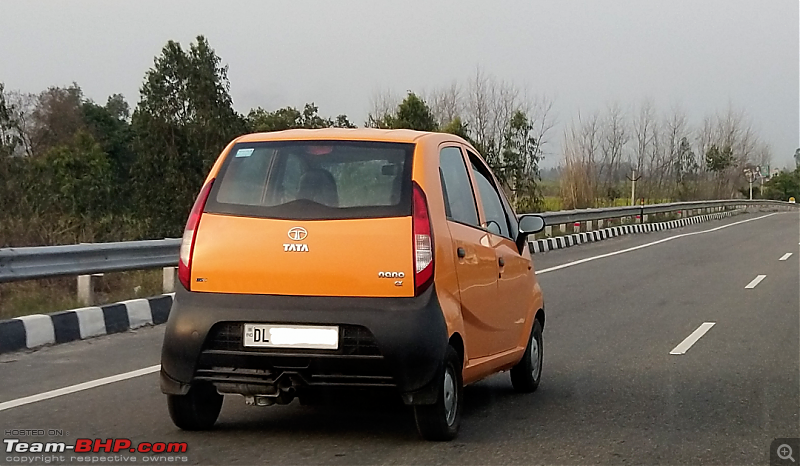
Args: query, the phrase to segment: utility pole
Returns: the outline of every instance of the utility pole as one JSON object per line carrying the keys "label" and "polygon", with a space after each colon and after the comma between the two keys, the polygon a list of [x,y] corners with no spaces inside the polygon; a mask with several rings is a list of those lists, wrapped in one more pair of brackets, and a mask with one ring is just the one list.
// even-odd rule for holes
{"label": "utility pole", "polygon": [[632,169],[632,176],[627,176],[626,174],[626,178],[632,182],[631,189],[631,204],[629,205],[633,206],[636,204],[635,189],[635,184],[641,177],[641,175],[637,177],[636,174],[636,169]]}
{"label": "utility pole", "polygon": [[752,192],[752,186],[757,176],[760,176],[760,166],[757,171],[749,167],[744,169],[744,174],[746,175],[749,185],[749,199],[751,200],[753,199]]}

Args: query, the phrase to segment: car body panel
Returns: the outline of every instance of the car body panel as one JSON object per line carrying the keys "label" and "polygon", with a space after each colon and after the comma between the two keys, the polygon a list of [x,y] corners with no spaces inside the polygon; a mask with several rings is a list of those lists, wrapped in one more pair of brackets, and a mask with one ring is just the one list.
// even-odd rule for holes
{"label": "car body panel", "polygon": [[[207,213],[202,216],[195,243],[192,272],[192,291],[201,292],[319,296],[409,297],[414,295],[411,231],[411,217],[334,220],[289,220],[242,217]],[[295,228],[302,228],[306,235],[301,239],[292,239],[288,233]]]}

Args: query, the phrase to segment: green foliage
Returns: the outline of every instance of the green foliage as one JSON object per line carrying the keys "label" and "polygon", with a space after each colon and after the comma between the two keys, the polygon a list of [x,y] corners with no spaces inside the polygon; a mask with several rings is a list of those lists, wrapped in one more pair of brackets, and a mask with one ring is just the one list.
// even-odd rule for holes
{"label": "green foliage", "polygon": [[155,61],[154,67],[146,73],[139,104],[132,117],[136,158],[132,170],[136,209],[148,226],[147,234],[151,237],[179,236],[189,211],[208,171],[221,150],[234,138],[246,132],[245,120],[232,108],[227,69],[202,35],[185,52],[177,42],[169,41]]}
{"label": "green foliage", "polygon": [[139,239],[141,235],[140,224],[129,214],[122,214],[114,211],[116,204],[112,201],[116,188],[110,161],[100,145],[90,133],[80,129],[68,143],[56,146],[35,157],[0,157],[0,242],[0,246],[30,246],[71,243],[85,241],[105,241]]}
{"label": "green foliage", "polygon": [[306,103],[302,112],[294,107],[287,107],[270,112],[259,107],[250,111],[247,117],[247,125],[250,131],[257,132],[267,132],[301,128],[304,129],[315,129],[331,127],[350,128],[356,127],[348,120],[346,115],[338,115],[335,120],[321,117],[318,112],[318,107],[313,103]]}
{"label": "green foliage", "polygon": [[409,129],[421,131],[438,131],[438,125],[434,116],[430,108],[425,101],[412,92],[409,92],[405,99],[399,104],[395,113],[391,114],[387,114],[377,119],[371,116],[367,126],[373,126],[378,128],[395,129]]}
{"label": "green foliage", "polygon": [[786,201],[791,197],[795,197],[795,199],[800,199],[800,168],[793,171],[783,171],[773,177],[764,184],[763,197],[768,199],[781,200]]}
{"label": "green foliage", "polygon": [[727,146],[720,149],[717,145],[713,145],[706,151],[706,166],[709,171],[717,173],[720,173],[733,166],[734,160],[733,152],[731,147]]}
{"label": "green foliage", "polygon": [[344,114],[340,114],[334,119],[332,126],[338,128],[356,128],[356,125],[349,121],[348,117]]}
{"label": "green foliage", "polygon": [[542,196],[537,184],[540,180],[539,165],[541,158],[539,143],[533,136],[533,127],[526,115],[520,111],[516,111],[512,116],[503,137],[503,146],[500,158],[493,160],[493,169],[501,184],[512,193],[512,198],[518,210],[528,212],[541,210],[542,205]]}
{"label": "green foliage", "polygon": [[81,107],[85,128],[98,142],[103,151],[107,153],[112,174],[113,193],[109,201],[114,204],[114,210],[119,211],[129,210],[130,206],[127,201],[132,193],[130,182],[130,171],[134,161],[133,142],[133,132],[128,119],[130,115],[129,106],[121,95],[117,94],[109,97],[105,106],[101,106],[89,101],[84,102]]}
{"label": "green foliage", "polygon": [[467,124],[463,122],[460,117],[455,117],[455,118],[442,128],[441,127],[441,132],[446,133],[453,134],[458,136],[469,142],[474,145],[474,144],[469,135],[469,129]]}
{"label": "green foliage", "polygon": [[688,200],[692,197],[692,193],[699,168],[700,168],[697,162],[697,158],[686,137],[682,137],[678,147],[678,153],[673,168],[676,174],[676,192],[678,201]]}
{"label": "green foliage", "polygon": [[112,190],[112,175],[111,168],[107,155],[96,140],[87,132],[78,131],[71,142],[65,145],[54,147],[41,157],[34,159],[32,164],[34,185],[30,187],[29,192],[38,198],[35,203],[40,206],[47,206],[49,212],[76,217],[85,217],[89,219],[97,219],[107,211],[107,203]]}

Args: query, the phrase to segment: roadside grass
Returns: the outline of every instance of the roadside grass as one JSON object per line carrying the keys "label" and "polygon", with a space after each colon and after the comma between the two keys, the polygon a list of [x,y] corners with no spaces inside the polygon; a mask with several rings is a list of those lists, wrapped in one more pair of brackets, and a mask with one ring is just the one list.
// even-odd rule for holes
{"label": "roadside grass", "polygon": [[[603,198],[599,198],[595,200],[593,208],[614,207],[630,206],[630,198],[619,198],[613,199]],[[543,211],[553,211],[564,210],[562,197],[558,196],[543,196]],[[645,204],[655,204],[672,202],[671,199],[663,198],[665,199],[646,199]]]}
{"label": "roadside grass", "polygon": [[[67,277],[0,284],[0,320],[33,314],[48,313],[83,307],[79,302],[76,295],[77,281],[76,277]],[[162,293],[162,270],[149,270],[108,273],[96,280],[95,295],[95,306],[130,299],[154,296]]]}

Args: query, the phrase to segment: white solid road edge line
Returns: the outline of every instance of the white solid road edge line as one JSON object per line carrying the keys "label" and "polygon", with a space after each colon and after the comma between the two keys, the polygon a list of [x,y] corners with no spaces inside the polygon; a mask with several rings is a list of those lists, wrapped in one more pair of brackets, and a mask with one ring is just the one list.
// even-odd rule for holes
{"label": "white solid road edge line", "polygon": [[632,247],[582,259],[535,271],[537,275],[562,269],[595,260],[629,252],[652,246],[676,239],[689,236],[713,232],[733,226],[769,217],[777,214],[776,212],[762,216],[748,219],[716,227],[711,229],[694,232],[679,234],[648,243]]}
{"label": "white solid road edge line", "polygon": [[793,253],[786,253],[778,260],[781,261],[785,261],[790,257],[791,257]]}
{"label": "white solid road edge line", "polygon": [[0,411],[1,411],[57,397],[125,380],[160,371],[160,365],[156,365],[148,367],[91,381],[90,381],[53,390],[30,396],[4,402],[0,403]]}
{"label": "white solid road edge line", "polygon": [[745,289],[752,289],[756,287],[760,282],[766,278],[766,275],[757,275],[754,279],[745,286]]}
{"label": "white solid road edge line", "polygon": [[671,355],[680,355],[684,354],[706,333],[716,324],[713,322],[705,322],[699,326],[696,330],[685,339],[670,352]]}

